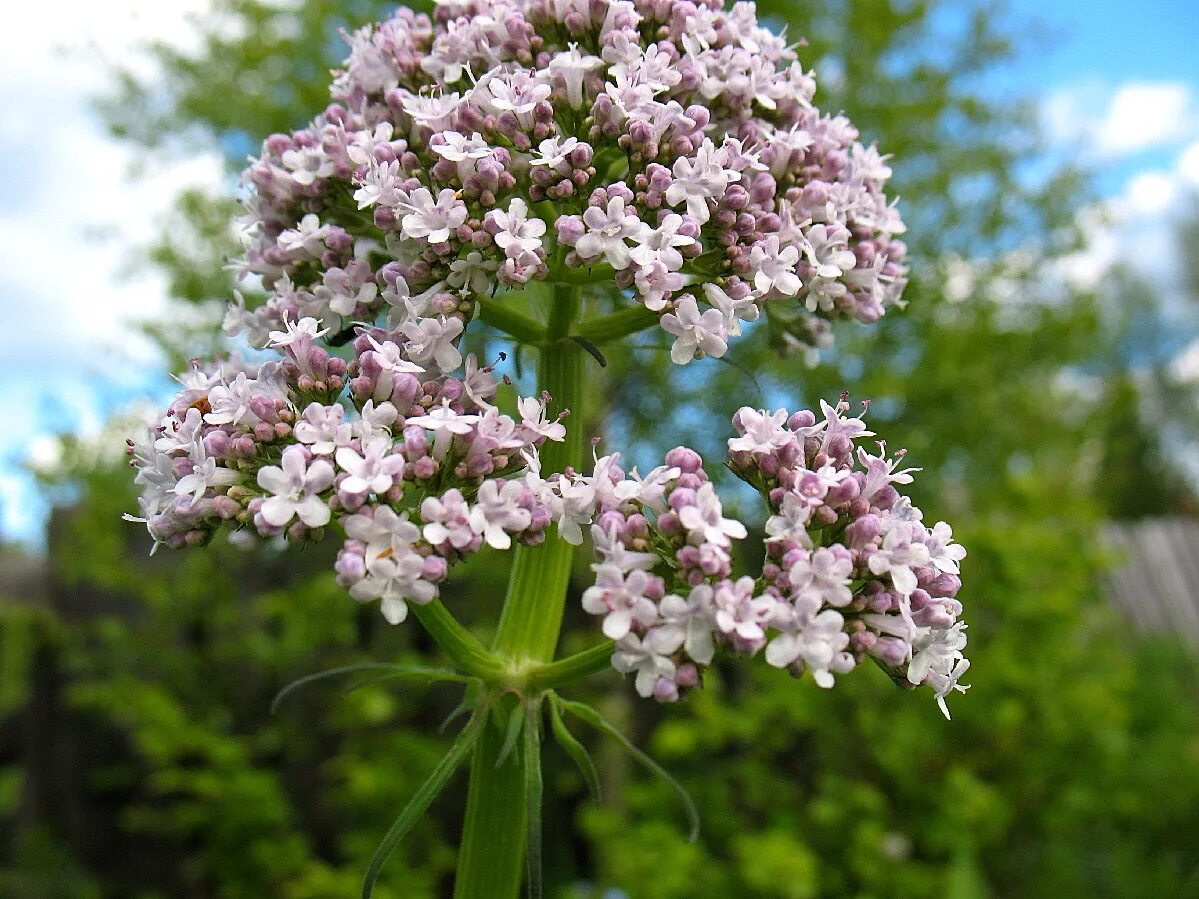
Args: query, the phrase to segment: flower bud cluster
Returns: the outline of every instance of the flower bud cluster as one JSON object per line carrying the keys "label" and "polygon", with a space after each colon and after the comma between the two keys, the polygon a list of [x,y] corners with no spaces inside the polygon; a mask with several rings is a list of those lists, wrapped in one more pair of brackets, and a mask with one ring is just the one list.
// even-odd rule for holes
{"label": "flower bud cluster", "polygon": [[615,283],[660,318],[661,327],[675,338],[671,357],[678,363],[725,354],[729,340],[766,312],[781,346],[813,347],[825,341],[827,320],[845,318],[871,323],[899,302],[906,278],[902,222],[884,191],[892,169],[844,117],[822,114],[813,104],[816,82],[782,38],[758,24],[753,2],[635,0],[475,0],[437,4],[434,19],[402,9],[390,20],[349,34],[350,55],[332,86],[332,102],[306,129],[270,136],[245,172],[244,273],[259,275],[270,296],[257,310],[235,305],[225,324],[260,345],[286,321],[309,317],[336,331],[386,315],[392,327],[436,339],[465,329],[482,298],[538,280],[560,281],[567,273]]}
{"label": "flower bud cluster", "polygon": [[766,523],[765,559],[757,576],[733,575],[733,545],[748,535],[743,523],[727,517],[697,453],[680,446],[646,478],[624,476],[614,455],[598,460],[592,476],[562,476],[558,494],[578,496],[572,523],[592,521],[596,581],[583,595],[584,610],[603,618],[603,632],[617,643],[613,666],[635,674],[639,694],[670,702],[699,683],[703,667],[711,664],[718,649],[751,656],[763,651],[768,664],[800,674],[808,670],[822,688],[870,657],[903,684],[932,686],[941,709],[969,666],[962,652],[967,642],[961,615],[959,562],[966,554],[944,522],[926,528],[919,510],[895,488],[912,482],[912,471],[887,458],[884,445],[875,456],[857,442],[873,435],[842,398],[834,407],[822,402],[823,421],[810,412],[739,410],[733,421],[737,436],[729,440],[728,467],[766,498],[771,515]]}
{"label": "flower bud cluster", "polygon": [[[131,446],[142,520],[157,543],[175,547],[204,544],[222,527],[297,541],[316,539],[336,520],[348,536],[336,564],[339,582],[359,601],[380,599],[384,615],[394,624],[404,619],[408,602],[426,603],[434,598],[451,565],[486,545],[499,549],[541,542],[552,513],[525,483],[511,478],[543,442],[565,438],[565,426],[546,415],[547,398],[519,398],[515,419],[495,407],[496,377],[469,356],[462,379],[432,372],[457,367],[461,359],[451,337],[423,332],[412,335],[362,327],[348,363],[318,343],[327,333],[309,317],[269,335],[268,342],[281,358],[253,367],[234,361],[194,370],[181,378],[182,388],[145,443]],[[428,359],[429,370],[414,362],[414,358]],[[348,387],[350,406],[340,402]]]}

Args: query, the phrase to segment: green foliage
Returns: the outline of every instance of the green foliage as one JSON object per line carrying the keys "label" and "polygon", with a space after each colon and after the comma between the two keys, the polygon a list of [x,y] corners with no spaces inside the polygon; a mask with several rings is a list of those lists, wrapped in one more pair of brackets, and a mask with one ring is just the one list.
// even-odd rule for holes
{"label": "green foliage", "polygon": [[[1199,896],[1199,715],[1194,664],[1173,645],[1132,640],[1102,601],[1094,527],[1103,515],[1174,511],[1157,475],[1158,455],[1123,378],[1122,327],[1097,297],[1044,294],[1045,266],[1076,240],[1071,218],[1083,196],[1077,172],[1032,176],[1038,141],[1027,107],[983,93],[982,78],[1012,60],[1014,33],[990,6],[890,0],[770,2],[758,5],[808,39],[827,108],[842,107],[893,159],[914,258],[910,308],[869,329],[842,328],[830,361],[812,370],[776,357],[764,335],[737,343],[733,366],[693,365],[679,372],[655,349],[608,357],[602,385],[620,404],[601,411],[606,434],[641,463],[679,442],[717,449],[739,404],[808,404],[846,388],[875,401],[869,420],[923,469],[917,503],[952,522],[963,545],[974,689],[952,702],[952,724],[926,698],[901,693],[875,669],[861,670],[826,692],[755,665],[722,664],[692,701],[665,709],[638,702],[609,674],[572,688],[673,773],[695,800],[705,825],[698,843],[687,843],[672,791],[594,733],[564,737],[556,706],[550,720],[563,750],[545,747],[545,895],[586,897],[616,887],[631,897],[922,897]],[[0,709],[9,716],[37,714],[30,692],[46,664],[66,683],[64,720],[85,731],[94,751],[75,760],[81,802],[113,831],[111,857],[87,855],[61,819],[21,811],[38,766],[10,752],[0,760],[0,816],[11,821],[0,858],[0,893],[26,896],[194,896],[326,899],[356,895],[370,853],[451,743],[436,728],[460,699],[460,688],[383,681],[340,696],[332,681],[312,685],[269,716],[270,698],[287,682],[321,669],[365,663],[441,664],[415,621],[394,630],[347,598],[329,573],[333,548],[245,554],[226,546],[146,558],[142,535],[117,517],[134,506],[127,468],[90,457],[77,442],[54,489],[64,508],[49,531],[50,608],[0,607]],[[170,153],[189,140],[220,148],[235,170],[264,134],[299,126],[326,103],[327,70],[342,56],[336,30],[385,14],[391,3],[220,0],[194,57],[157,47],[164,76],[149,83],[126,74],[105,110],[116,133]],[[179,297],[208,309],[232,290],[223,258],[233,250],[228,199],[189,194],[152,255]],[[454,784],[383,868],[376,897],[445,895],[464,799]],[[456,576],[446,601],[488,639],[507,571],[482,553]],[[213,342],[204,323],[168,349],[182,359]],[[1079,374],[1108,376],[1108,393],[1093,398],[1075,387]],[[589,749],[604,787],[602,804],[591,805],[586,785]],[[969,285],[952,284],[964,264]]]}

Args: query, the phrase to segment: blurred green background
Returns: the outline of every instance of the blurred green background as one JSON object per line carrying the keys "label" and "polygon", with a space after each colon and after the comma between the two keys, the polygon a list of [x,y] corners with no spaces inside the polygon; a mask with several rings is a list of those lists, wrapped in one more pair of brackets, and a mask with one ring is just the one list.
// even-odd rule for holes
{"label": "blurred green background", "polygon": [[[672,795],[603,741],[591,741],[606,792],[598,806],[557,748],[547,748],[546,873],[549,895],[567,897],[1187,897],[1199,894],[1199,668],[1177,623],[1141,630],[1112,601],[1108,573],[1129,559],[1099,538],[1110,523],[1194,518],[1195,498],[1177,449],[1195,436],[1194,402],[1158,352],[1179,318],[1136,273],[1114,270],[1085,293],[1052,274],[1084,238],[1078,213],[1091,199],[1091,173],[1047,159],[1033,108],[990,90],[988,78],[1029,48],[1002,11],[987,5],[860,0],[796,3],[757,4],[808,44],[801,58],[817,65],[822,108],[844,110],[893,160],[915,270],[907,308],[871,328],[839,327],[837,347],[816,367],[779,357],[759,338],[738,344],[727,367],[710,362],[677,371],[661,353],[637,351],[609,361],[603,430],[612,445],[643,461],[681,442],[717,454],[739,404],[806,406],[845,390],[872,401],[872,426],[922,468],[915,499],[935,519],[946,518],[970,553],[963,572],[974,686],[945,722],[930,698],[900,691],[870,665],[825,692],[760,665],[721,663],[696,697],[674,707],[642,702],[610,671],[575,690],[619,722],[693,793],[704,819],[701,841],[689,845]],[[268,714],[271,696],[294,677],[353,661],[434,658],[437,652],[415,622],[391,629],[373,608],[358,608],[332,581],[333,542],[300,553],[218,547],[148,557],[144,531],[119,519],[135,506],[130,473],[114,448],[135,423],[117,419],[100,439],[63,437],[60,461],[37,472],[54,505],[42,553],[10,546],[0,562],[0,897],[74,897],[353,897],[376,841],[449,743],[437,728],[459,699],[450,687],[314,686]],[[158,46],[159,76],[116,68],[101,111],[121,139],[161,151],[198,141],[221,147],[234,174],[265,134],[300,126],[327,102],[328,71],[343,55],[338,30],[386,15],[391,3],[222,0],[194,26],[202,39],[193,52]],[[185,193],[147,256],[195,314],[145,325],[176,366],[219,345],[219,304],[233,289],[224,261],[237,252],[233,179],[226,194]],[[447,895],[465,790],[457,779],[384,871],[379,897]],[[452,580],[444,598],[482,633],[494,622],[504,587],[506,557],[483,554]],[[588,646],[595,636],[572,602],[564,648]],[[1149,579],[1131,586],[1132,602],[1159,603]],[[1199,307],[1199,264],[1192,257],[1187,289]],[[575,591],[586,585],[586,559],[579,557]],[[1184,225],[1177,240],[1192,244],[1199,228]]]}

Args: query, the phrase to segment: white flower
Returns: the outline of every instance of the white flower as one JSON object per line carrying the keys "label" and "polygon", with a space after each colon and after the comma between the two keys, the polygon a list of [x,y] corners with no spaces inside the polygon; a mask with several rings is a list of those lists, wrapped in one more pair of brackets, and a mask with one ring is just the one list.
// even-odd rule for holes
{"label": "white flower", "polygon": [[584,610],[593,615],[605,615],[602,630],[609,639],[619,640],[628,634],[634,625],[645,628],[653,624],[657,618],[657,608],[653,600],[645,595],[651,586],[653,578],[643,570],[635,569],[626,574],[614,565],[600,564],[594,566],[597,576],[596,583],[583,592],[582,603]]}
{"label": "white flower", "polygon": [[547,138],[539,144],[537,155],[533,156],[530,161],[530,165],[535,167],[544,166],[563,176],[569,176],[572,172],[572,167],[568,160],[568,156],[579,143],[578,138],[572,136],[563,140],[558,137]]}
{"label": "white flower", "polygon": [[629,473],[629,477],[617,484],[615,490],[615,497],[621,503],[632,501],[638,502],[657,513],[665,511],[665,491],[668,485],[679,477],[682,471],[676,467],[668,467],[664,465],[655,468],[643,478],[635,468]]}
{"label": "white flower", "polygon": [[464,329],[463,321],[457,317],[438,316],[407,322],[402,326],[402,332],[408,341],[405,347],[406,352],[413,361],[423,366],[434,365],[443,372],[449,372],[458,368],[462,362],[462,356],[454,342],[462,333]]}
{"label": "white flower", "polygon": [[497,380],[488,368],[479,368],[477,359],[474,354],[469,354],[466,358],[464,375],[462,379],[464,389],[468,398],[481,408],[487,409],[491,406],[491,399],[495,396],[498,384]]}
{"label": "white flower", "polygon": [[456,259],[450,263],[450,273],[446,278],[446,282],[449,286],[476,294],[487,294],[494,282],[494,275],[500,264],[495,260],[485,258],[478,250],[472,250],[464,257]]}
{"label": "white flower", "polygon": [[301,443],[310,445],[311,451],[314,455],[328,455],[334,453],[337,448],[348,444],[352,438],[352,426],[348,423],[343,423],[344,408],[339,405],[325,406],[313,401],[305,410],[302,418],[294,425],[294,432],[297,440]]}
{"label": "white flower", "polygon": [[243,478],[239,472],[218,465],[217,460],[205,455],[202,443],[196,443],[193,454],[194,466],[192,472],[180,478],[173,486],[172,492],[181,498],[189,497],[188,503],[180,504],[183,509],[198,502],[210,487],[218,488],[236,483]]}
{"label": "white flower", "polygon": [[827,547],[817,548],[810,556],[799,558],[791,568],[788,575],[795,596],[812,602],[817,608],[825,604],[838,607],[848,605],[853,598],[850,588],[853,562],[848,554],[838,555]]}
{"label": "white flower", "polygon": [[434,131],[442,131],[450,127],[455,112],[462,102],[462,95],[456,92],[419,95],[408,94],[403,97],[401,105],[403,109],[416,123],[424,125]]}
{"label": "white flower", "polygon": [[336,451],[335,458],[338,466],[351,475],[339,484],[339,489],[351,494],[373,493],[379,495],[386,493],[396,481],[396,477],[402,473],[405,463],[404,458],[392,452],[393,445],[390,439],[381,436],[365,441],[361,453],[349,447],[341,447]]}
{"label": "white flower", "polygon": [[927,566],[930,562],[928,548],[917,539],[916,532],[925,530],[912,522],[884,520],[888,527],[881,547],[869,556],[868,567],[875,575],[890,574],[895,588],[905,596],[910,595],[918,585],[913,568]]}
{"label": "white flower", "polygon": [[747,452],[759,455],[769,455],[796,440],[795,434],[785,427],[790,414],[783,408],[772,413],[743,406],[737,412],[734,419],[742,436],[728,439],[728,449],[732,452]]}
{"label": "white flower", "polygon": [[332,486],[334,479],[334,468],[325,460],[314,460],[309,464],[302,449],[293,445],[282,452],[281,467],[267,466],[259,470],[257,480],[260,487],[273,494],[263,502],[260,512],[264,521],[274,527],[284,527],[296,516],[308,527],[319,528],[329,523],[331,516],[328,504],[317,495]]}
{"label": "white flower", "polygon": [[930,558],[930,563],[941,572],[956,574],[960,572],[959,563],[968,554],[964,546],[952,543],[952,528],[945,522],[938,522],[928,533],[925,542]]}
{"label": "white flower", "polygon": [[656,261],[638,268],[635,275],[635,283],[642,302],[650,311],[661,311],[666,305],[672,293],[682,289],[685,283],[682,275],[672,272],[662,261]]}
{"label": "white flower", "polygon": [[230,384],[214,386],[207,397],[212,411],[205,413],[204,419],[207,423],[216,425],[231,424],[238,424],[251,428],[261,420],[250,408],[250,402],[257,393],[257,382],[253,379],[248,378],[244,372],[240,372]]}
{"label": "white flower", "polygon": [[686,364],[694,359],[698,350],[718,359],[727,351],[727,332],[722,314],[718,309],[708,309],[701,315],[694,297],[687,293],[677,302],[675,312],[663,315],[661,321],[662,328],[677,337],[671,349],[671,359],[678,364]]}
{"label": "white flower", "polygon": [[392,403],[384,401],[376,406],[373,400],[367,400],[363,406],[357,423],[355,436],[365,443],[377,437],[390,437],[390,428],[399,416],[395,407]]}
{"label": "white flower", "polygon": [[743,643],[752,653],[765,643],[764,624],[768,619],[778,601],[770,596],[754,597],[755,581],[746,575],[735,582],[724,581],[714,591],[715,624],[722,633],[733,636]]}
{"label": "white flower", "polygon": [[447,397],[440,406],[435,407],[423,416],[412,417],[406,420],[406,425],[420,427],[437,432],[445,431],[452,434],[464,435],[472,432],[480,419],[479,414],[468,414],[456,412],[451,406]]}
{"label": "white flower", "polygon": [[765,530],[768,540],[793,540],[806,547],[811,545],[811,538],[807,531],[806,527],[811,517],[813,507],[791,491],[784,495],[779,512],[768,519],[765,525]]}
{"label": "white flower", "polygon": [[475,532],[482,535],[486,543],[496,549],[508,549],[511,545],[510,533],[520,533],[531,525],[531,512],[517,504],[526,491],[524,485],[518,481],[504,481],[492,479],[484,482],[478,491],[476,504],[471,509],[471,522]]}
{"label": "white flower", "polygon": [[269,345],[281,348],[285,348],[313,341],[318,339],[329,333],[329,329],[320,329],[320,323],[315,318],[305,317],[294,323],[284,318],[284,331],[273,330],[269,334]]}
{"label": "white flower", "polygon": [[795,274],[795,269],[800,257],[799,250],[793,246],[780,247],[778,236],[772,234],[751,249],[749,263],[754,275],[754,286],[760,293],[765,294],[773,290],[785,296],[795,296],[802,286],[800,278]]}
{"label": "white flower", "polygon": [[852,251],[848,249],[849,231],[839,225],[829,226],[822,224],[815,224],[806,233],[806,245],[804,249],[809,262],[813,266],[818,277],[830,279],[837,279],[856,265],[856,257]]}
{"label": "white flower", "polygon": [[667,653],[673,653],[681,646],[695,662],[706,665],[712,661],[715,649],[712,634],[715,610],[713,590],[708,584],[701,584],[692,589],[687,599],[674,594],[666,595],[658,605],[662,623],[650,632],[655,649]]}
{"label": "white flower", "polygon": [[873,500],[880,490],[893,483],[910,484],[913,480],[912,473],[921,471],[915,468],[897,470],[900,460],[888,460],[880,456],[873,456],[864,449],[859,447],[857,453],[858,461],[866,471],[866,478],[859,495],[867,501]]}
{"label": "white flower", "polygon": [[639,245],[631,251],[631,257],[639,266],[647,266],[656,261],[662,261],[670,271],[678,271],[683,265],[684,259],[678,248],[696,244],[695,238],[678,232],[684,221],[680,215],[672,213],[665,216],[657,229],[646,227],[633,238]]}
{"label": "white flower", "polygon": [[651,570],[659,558],[653,553],[636,552],[628,550],[620,539],[615,525],[606,533],[597,525],[593,525],[591,529],[592,540],[595,551],[604,564],[615,568],[622,572],[629,572],[635,569]]}
{"label": "white flower", "polygon": [[848,410],[849,406],[847,402],[840,402],[835,406],[831,406],[822,399],[819,404],[826,420],[822,424],[824,430],[821,446],[821,452],[827,451],[833,442],[842,438],[851,441],[864,437],[874,436],[874,432],[868,430],[863,420],[854,417],[846,418],[841,417],[841,413]]}
{"label": "white flower", "polygon": [[475,161],[489,157],[493,150],[480,133],[474,132],[469,138],[457,131],[447,130],[434,137],[440,137],[445,143],[430,143],[429,149],[444,159],[456,164],[460,180],[464,180],[475,170]]}
{"label": "white flower", "polygon": [[727,548],[730,544],[730,538],[743,539],[748,535],[745,526],[737,520],[724,518],[722,506],[711,482],[705,482],[696,492],[696,504],[683,506],[679,511],[679,519],[684,528],[703,541]]}
{"label": "white flower", "polygon": [[330,232],[330,226],[321,224],[317,214],[310,213],[303,216],[297,228],[284,230],[277,239],[278,247],[290,253],[296,254],[303,253],[318,261],[325,252],[324,240]]}
{"label": "white flower", "polygon": [[592,205],[583,213],[583,221],[589,230],[578,241],[575,248],[579,256],[585,260],[594,259],[602,255],[613,268],[619,271],[628,268],[631,263],[631,255],[625,239],[637,239],[645,227],[633,210],[627,209],[623,198],[618,196],[609,199],[606,210]]}
{"label": "white flower", "polygon": [[636,672],[635,684],[638,694],[644,698],[652,696],[657,682],[663,678],[673,678],[676,669],[673,662],[655,649],[650,634],[643,640],[633,633],[629,633],[618,642],[612,658],[613,667],[622,673]]}
{"label": "white flower", "polygon": [[408,601],[423,605],[437,596],[437,586],[423,579],[424,558],[411,547],[420,537],[420,530],[407,519],[407,513],[399,515],[386,505],[376,508],[373,516],[361,514],[351,516],[344,521],[347,535],[366,544],[366,576],[349,587],[350,596],[359,601],[381,600],[381,611],[390,624],[399,624],[406,618]]}
{"label": "white flower", "polygon": [[844,621],[842,615],[834,610],[828,609],[814,616],[801,613],[785,603],[779,603],[768,623],[779,631],[766,648],[766,660],[771,666],[784,668],[799,660],[811,671],[817,685],[827,689],[834,685],[833,671],[843,673],[853,667],[853,657],[845,651],[850,639],[843,629]]}
{"label": "white flower", "polygon": [[577,44],[571,42],[568,51],[556,54],[550,61],[549,70],[551,74],[560,78],[565,85],[568,103],[576,108],[583,106],[583,83],[588,73],[604,67],[604,61],[597,56],[580,54]]}
{"label": "white flower", "polygon": [[549,84],[541,82],[542,73],[523,70],[509,71],[496,69],[479,81],[474,92],[475,101],[503,112],[512,112],[522,124],[528,124],[536,104],[549,98],[553,90]]}
{"label": "white flower", "polygon": [[471,524],[471,509],[458,489],[452,488],[440,497],[429,497],[424,500],[420,508],[421,518],[426,522],[422,531],[425,540],[435,548],[447,542],[454,548],[461,551],[471,546],[477,534]]}
{"label": "white flower", "polygon": [[583,539],[580,525],[590,523],[593,518],[596,500],[596,490],[588,479],[578,478],[572,481],[564,475],[558,475],[554,484],[556,501],[549,503],[557,524],[559,536],[572,545],[580,545]]}
{"label": "white flower", "polygon": [[551,421],[546,418],[546,412],[544,403],[536,397],[519,397],[517,401],[518,411],[522,418],[522,426],[528,431],[535,435],[557,442],[564,441],[566,434],[566,427],[556,420]]}
{"label": "white flower", "polygon": [[725,169],[727,156],[723,150],[718,150],[709,138],[705,138],[694,158],[681,157],[676,160],[673,167],[674,182],[666,190],[666,201],[672,208],[686,201],[688,214],[702,224],[710,219],[708,200],[718,200],[723,197],[729,184],[741,180],[741,173]]}
{"label": "white flower", "polygon": [[306,147],[298,149],[285,150],[281,158],[282,164],[291,174],[292,179],[298,184],[308,186],[318,179],[328,178],[335,170],[334,161],[319,147]]}
{"label": "white flower", "polygon": [[711,306],[719,310],[724,318],[725,326],[730,335],[737,336],[742,335],[741,321],[755,321],[759,316],[760,310],[756,299],[751,293],[739,300],[735,300],[722,288],[714,282],[705,282],[702,287],[705,298]]}
{"label": "white flower", "polygon": [[967,646],[967,638],[964,632],[966,625],[960,622],[947,629],[920,629],[913,644],[913,656],[908,666],[907,680],[914,685],[929,683],[936,691],[938,704],[946,718],[951,718],[944,698],[953,691],[964,692],[969,688],[958,683],[970,666],[969,661],[965,659],[962,650]]}
{"label": "white flower", "polygon": [[[390,122],[383,121],[376,125],[374,131],[361,131],[356,133],[352,142],[346,146],[346,154],[350,161],[358,165],[368,165],[375,160],[375,148],[379,146],[392,143],[394,129]],[[406,142],[401,140],[396,142],[399,147],[406,148]]]}
{"label": "white flower", "polygon": [[498,209],[490,211],[486,218],[499,229],[494,238],[496,245],[507,252],[512,248],[526,252],[533,252],[542,247],[541,237],[546,233],[546,224],[540,218],[528,218],[528,205],[522,198],[512,198],[507,212]]}
{"label": "white flower", "polygon": [[154,450],[159,454],[167,454],[182,450],[193,456],[203,453],[202,442],[203,415],[197,407],[193,406],[187,409],[182,420],[174,416],[168,416],[163,419],[161,434],[153,442]]}
{"label": "white flower", "polygon": [[410,199],[408,194],[397,186],[404,180],[404,174],[398,162],[394,161],[380,163],[371,157],[367,164],[367,169],[360,179],[360,186],[355,190],[353,197],[360,210],[376,205],[393,208]]}
{"label": "white flower", "polygon": [[468,210],[464,202],[458,198],[453,190],[448,188],[441,190],[435,202],[429,189],[422,187],[413,192],[406,206],[412,211],[403,217],[401,224],[405,237],[427,240],[431,245],[449,241],[450,234],[466,221]]}

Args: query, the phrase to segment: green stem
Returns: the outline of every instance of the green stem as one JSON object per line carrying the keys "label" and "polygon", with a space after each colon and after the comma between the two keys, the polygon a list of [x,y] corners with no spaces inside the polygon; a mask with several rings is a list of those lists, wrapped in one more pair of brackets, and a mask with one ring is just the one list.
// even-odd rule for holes
{"label": "green stem", "polygon": [[499,660],[469,631],[458,622],[440,600],[435,600],[425,605],[412,604],[410,607],[422,624],[461,672],[490,681],[495,681],[502,677],[504,669]]}
{"label": "green stem", "polygon": [[516,899],[519,895],[524,866],[526,826],[525,814],[524,773],[519,753],[510,755],[503,765],[496,765],[505,740],[504,725],[517,705],[517,697],[509,695],[498,702],[476,746],[471,766],[465,821],[459,852],[454,895],[455,899]]}
{"label": "green stem", "polygon": [[615,313],[603,317],[591,319],[580,323],[572,333],[597,344],[613,341],[646,329],[658,323],[660,315],[639,305],[634,307],[624,308]]}
{"label": "green stem", "polygon": [[[479,744],[474,757],[455,888],[455,899],[513,899],[518,894],[524,863],[524,839],[526,812],[523,758],[514,756],[497,769],[496,763],[504,738],[489,727]],[[540,547],[517,547],[506,599],[493,648],[494,655],[512,671],[551,660],[557,645],[571,568],[573,547],[552,532]],[[544,445],[541,454],[543,469],[549,473],[582,465],[586,444],[585,377],[590,358],[584,350],[568,338],[579,314],[580,288],[560,283],[554,287],[544,341],[540,349],[538,388],[549,392],[558,407],[571,410],[565,442]]]}
{"label": "green stem", "polygon": [[545,331],[538,322],[514,310],[512,305],[501,300],[486,299],[479,301],[479,318],[485,323],[510,335],[520,342],[538,346],[546,337]]}
{"label": "green stem", "polygon": [[535,667],[527,673],[525,684],[526,692],[535,693],[556,688],[562,685],[600,672],[610,667],[614,646],[610,640],[604,643],[557,661]]}

